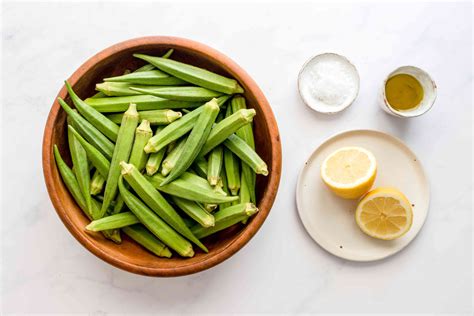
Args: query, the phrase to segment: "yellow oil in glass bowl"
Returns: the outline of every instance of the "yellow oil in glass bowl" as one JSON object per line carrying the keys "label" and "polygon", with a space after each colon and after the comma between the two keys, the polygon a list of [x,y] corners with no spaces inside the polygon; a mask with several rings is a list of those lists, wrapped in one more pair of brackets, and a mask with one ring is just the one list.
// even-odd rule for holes
{"label": "yellow oil in glass bowl", "polygon": [[410,75],[406,74],[398,74],[388,79],[385,86],[385,93],[387,100],[389,104],[394,110],[401,111],[405,111],[412,110],[418,107],[423,99],[424,93],[423,87],[418,80],[414,77]]}

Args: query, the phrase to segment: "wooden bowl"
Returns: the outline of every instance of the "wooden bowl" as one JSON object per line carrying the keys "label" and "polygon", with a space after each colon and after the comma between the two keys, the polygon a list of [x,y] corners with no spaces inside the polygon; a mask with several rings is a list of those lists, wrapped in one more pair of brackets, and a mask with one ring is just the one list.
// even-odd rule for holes
{"label": "wooden bowl", "polygon": [[[195,273],[212,267],[230,257],[246,244],[256,233],[268,215],[277,193],[281,172],[281,146],[278,128],[270,106],[262,92],[250,76],[233,61],[221,53],[205,45],[187,39],[157,36],[133,39],[111,46],[91,58],[76,70],[68,80],[82,100],[93,95],[95,84],[101,82],[103,78],[122,74],[126,69],[134,70],[144,63],[133,57],[132,53],[142,53],[154,55],[161,55],[170,48],[176,49],[171,58],[211,70],[238,80],[244,89],[248,106],[254,108],[257,114],[254,120],[254,129],[257,153],[267,162],[270,172],[268,177],[257,176],[257,205],[260,211],[245,225],[238,224],[205,239],[204,244],[210,249],[207,254],[194,247],[197,254],[192,258],[182,258],[175,254],[171,259],[156,257],[122,233],[123,242],[119,245],[105,239],[101,234],[86,232],[84,228],[89,221],[75,202],[62,181],[55,164],[52,148],[56,143],[64,159],[70,164],[70,159],[67,139],[66,116],[55,99],[46,123],[43,142],[43,171],[50,198],[59,216],[67,228],[78,241],[96,256],[117,267],[134,273],[152,276],[177,276]],[[58,95],[72,105],[64,85]]]}

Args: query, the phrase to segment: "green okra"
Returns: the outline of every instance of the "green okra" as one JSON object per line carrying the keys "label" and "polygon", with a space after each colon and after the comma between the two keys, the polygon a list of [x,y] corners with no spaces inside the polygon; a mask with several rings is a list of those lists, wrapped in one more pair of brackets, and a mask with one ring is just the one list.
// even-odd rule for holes
{"label": "green okra", "polygon": [[128,226],[135,224],[140,223],[137,217],[131,212],[126,212],[108,216],[93,221],[86,226],[86,230],[95,232],[100,231],[116,229]]}
{"label": "green okra", "polygon": [[180,62],[168,59],[140,54],[134,54],[135,57],[145,60],[159,69],[165,72],[183,80],[196,85],[202,87],[228,94],[241,93],[244,91],[237,81],[198,67],[190,65]]}
{"label": "green okra", "polygon": [[143,88],[148,86],[140,85],[133,85],[128,83],[120,82],[103,82],[96,84],[96,90],[102,92],[108,96],[112,97],[125,96],[133,96],[145,94],[131,89],[132,86],[136,88]]}
{"label": "green okra", "polygon": [[266,164],[260,156],[243,140],[239,137],[233,134],[224,141],[224,145],[229,149],[245,163],[251,167],[253,171],[259,174],[266,176],[268,175],[268,168]]}
{"label": "green okra", "polygon": [[174,196],[170,197],[178,207],[198,223],[204,227],[210,227],[214,226],[215,221],[214,216],[202,207],[199,203]]}
{"label": "green okra", "polygon": [[135,104],[130,104],[129,108],[125,113],[119,131],[115,148],[111,162],[104,193],[104,199],[101,211],[102,216],[104,215],[111,202],[115,198],[117,191],[117,182],[120,175],[120,167],[119,163],[122,161],[128,161],[131,151],[135,134],[135,129],[137,128],[139,117]]}
{"label": "green okra", "polygon": [[208,161],[204,158],[197,158],[193,165],[193,169],[195,170],[198,175],[204,178],[207,178],[208,165]]}
{"label": "green okra", "polygon": [[146,176],[146,179],[158,190],[168,194],[186,199],[204,203],[213,203],[218,204],[238,200],[238,197],[234,196],[231,197],[216,193],[206,180],[196,175],[185,172],[181,177],[166,185],[161,186],[161,184],[165,178],[160,174],[156,174],[151,177]]}
{"label": "green okra", "polygon": [[53,149],[54,153],[55,161],[62,179],[68,190],[74,199],[85,214],[89,219],[93,219],[92,208],[87,207],[85,200],[75,175],[73,171],[69,168],[62,158],[59,152],[57,145],[54,145]]}
{"label": "green okra", "polygon": [[[146,120],[142,120],[142,121],[135,131],[135,135],[132,148],[129,159],[129,163],[134,165],[140,172],[144,169],[147,160],[148,154],[145,153],[143,149],[145,145],[152,136],[152,131],[150,127],[150,123]],[[116,205],[114,206],[113,213],[120,213],[122,209],[124,204],[123,200],[119,195],[116,200]]]}
{"label": "green okra", "polygon": [[149,139],[152,137],[152,132],[149,120],[143,119],[139,126],[135,129],[135,136],[131,152],[130,154],[129,163],[135,165],[138,170],[141,171],[145,168],[145,165],[147,161],[148,155],[144,152],[144,148]]}
{"label": "green okra", "polygon": [[188,83],[182,80],[175,77],[169,75],[159,70],[152,70],[148,71],[133,72],[129,74],[107,78],[104,79],[105,82],[123,82],[131,84],[145,85],[158,86],[170,86],[187,85]]}
{"label": "green okra", "polygon": [[159,257],[163,257],[170,258],[172,255],[171,251],[157,238],[146,229],[143,225],[139,224],[129,226],[121,228],[125,234],[142,246]]}
{"label": "green okra", "polygon": [[235,155],[227,148],[225,148],[224,153],[224,167],[226,174],[228,188],[232,195],[237,195],[240,188],[240,178],[239,161]]}
{"label": "green okra", "polygon": [[[145,119],[149,121],[151,125],[167,125],[178,119],[182,117],[182,113],[178,112],[168,109],[162,110],[138,111],[141,120],[145,120]],[[120,125],[123,115],[122,113],[113,113],[115,114],[110,114],[106,116],[109,120]]]}
{"label": "green okra", "polygon": [[174,148],[170,151],[166,157],[162,162],[161,169],[161,173],[163,176],[167,176],[173,169],[180,158],[182,153],[184,149],[184,146],[186,142],[186,138],[182,138],[184,139],[179,140]]}
{"label": "green okra", "polygon": [[[85,201],[87,209],[91,212],[92,208],[91,202],[90,187],[90,177],[89,166],[86,152],[79,141],[76,138],[73,133],[68,130],[68,141],[71,158],[74,168],[73,170]],[[72,121],[69,117],[67,121]]]}
{"label": "green okra", "polygon": [[137,169],[134,165],[121,162],[122,176],[133,189],[135,192],[145,203],[149,207],[162,219],[176,231],[194,243],[204,251],[208,252],[207,248],[196,238],[193,235],[185,224],[180,216],[166,200],[154,187]]}
{"label": "green okra", "polygon": [[[150,64],[145,64],[145,65],[139,68],[134,71],[136,74],[136,72],[149,71],[155,69],[155,66],[154,66]],[[170,49],[161,57],[164,58],[169,58],[172,54],[174,51],[174,49]]]}
{"label": "green okra", "polygon": [[220,180],[220,175],[223,164],[223,147],[221,146],[217,146],[217,147],[213,149],[209,155],[208,160],[207,178],[211,186],[216,186]]}
{"label": "green okra", "polygon": [[214,214],[215,221],[215,225],[213,227],[205,228],[200,225],[194,225],[191,229],[195,236],[201,239],[217,232],[225,229],[236,224],[249,217],[257,213],[258,209],[254,204],[250,203],[242,203],[220,210]]}
{"label": "green okra", "polygon": [[80,143],[86,152],[88,158],[100,174],[105,178],[108,176],[109,169],[110,167],[110,163],[108,159],[95,147],[90,144],[75,130],[73,126],[68,125],[68,131],[72,132],[74,136]]}
{"label": "green okra", "polygon": [[190,242],[189,242],[180,235],[151,210],[138,198],[129,191],[128,191],[123,182],[122,176],[120,176],[118,183],[120,194],[128,208],[132,211],[142,224],[146,227],[165,244],[183,257],[190,257],[194,256],[193,248]]}
{"label": "green okra", "polygon": [[[178,139],[190,131],[193,127],[197,119],[205,107],[201,106],[191,112],[185,115],[181,118],[165,127],[160,133],[153,136],[145,147],[146,153],[157,152],[168,145],[172,142]],[[223,104],[228,100],[229,96],[224,96],[217,99],[217,103],[221,106]]]}
{"label": "green okra", "polygon": [[[250,203],[251,201],[251,196],[250,189],[248,184],[248,180],[243,172],[241,174],[241,185],[239,194],[240,198],[240,203]],[[248,219],[249,218],[247,218],[242,221],[243,225],[244,223],[245,225]],[[246,164],[242,164],[243,166]]]}
{"label": "green okra", "polygon": [[65,84],[69,94],[75,106],[81,115],[102,133],[106,136],[112,141],[116,141],[119,128],[117,124],[113,122],[104,115],[83,101],[79,97],[73,90],[69,83],[65,80]]}
{"label": "green okra", "polygon": [[78,131],[87,141],[99,150],[105,155],[107,159],[111,159],[114,149],[115,145],[104,135],[90,123],[80,115],[71,109],[64,100],[58,97],[58,102],[67,114],[67,115],[71,117],[71,120]]}
{"label": "green okra", "polygon": [[[166,153],[166,148],[164,148],[159,151],[158,152],[149,154],[149,156],[146,165],[146,171],[147,175],[152,175],[156,173],[160,167],[163,159]],[[161,126],[156,129],[155,135],[157,135],[164,127]]]}
{"label": "green okra", "polygon": [[130,90],[146,95],[152,95],[171,100],[196,102],[199,101],[208,101],[214,98],[216,98],[222,95],[222,93],[214,91],[204,88],[200,87],[188,86],[166,87],[164,86],[160,87],[130,86]]}
{"label": "green okra", "polygon": [[101,93],[100,91],[96,93],[91,97],[89,98],[99,98],[106,97],[106,96],[102,91]]}
{"label": "green okra", "polygon": [[[256,179],[256,175],[246,163],[242,163],[242,172],[247,181],[248,186],[247,186],[250,196],[252,203],[256,203],[256,194],[255,189]],[[255,151],[255,144],[252,125],[251,123],[241,127],[241,128],[237,130],[235,134],[242,139]],[[232,110],[234,113],[242,109],[247,109],[245,98],[241,96],[234,96],[230,103]]]}
{"label": "green okra", "polygon": [[244,126],[251,123],[256,113],[254,109],[242,109],[230,115],[215,125],[212,129],[207,140],[200,153],[199,152],[199,157],[205,156],[207,154],[214,148],[226,140],[230,136]]}
{"label": "green okra", "polygon": [[216,119],[220,109],[216,99],[212,99],[203,106],[203,110],[199,116],[189,136],[187,137],[186,142],[176,164],[167,177],[162,183],[161,186],[168,184],[182,175],[193,163],[207,139],[211,129]]}
{"label": "green okra", "polygon": [[[227,181],[226,173],[224,168],[221,169],[221,174],[222,190],[226,195],[230,195],[230,192],[228,188]],[[230,206],[234,202],[226,202],[228,203],[223,203],[219,204],[219,210],[221,210]]]}
{"label": "green okra", "polygon": [[[84,197],[83,197],[76,178],[72,171],[63,160],[56,145],[55,144],[53,150],[54,152],[55,160],[64,183],[78,205],[87,217],[91,220],[98,218],[100,208],[100,204],[94,199],[92,199],[92,210],[90,211],[87,209]],[[103,232],[104,236],[109,239],[117,243],[121,242],[120,234],[110,234],[106,232]]]}
{"label": "green okra", "polygon": [[98,169],[96,169],[91,179],[90,184],[90,194],[93,195],[97,195],[101,193],[104,187],[105,179],[105,177],[100,173]]}
{"label": "green okra", "polygon": [[150,95],[137,95],[133,96],[112,97],[94,98],[89,98],[83,101],[101,113],[109,113],[122,112],[126,111],[130,103],[136,104],[138,111],[173,109],[194,108],[202,104],[199,102],[191,102],[170,100]]}

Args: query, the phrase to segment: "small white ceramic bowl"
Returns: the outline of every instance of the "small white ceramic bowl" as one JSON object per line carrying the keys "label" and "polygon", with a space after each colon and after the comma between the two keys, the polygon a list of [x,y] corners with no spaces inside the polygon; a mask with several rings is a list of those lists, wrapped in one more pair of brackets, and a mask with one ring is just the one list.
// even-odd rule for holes
{"label": "small white ceramic bowl", "polygon": [[[326,114],[335,114],[345,109],[351,105],[357,97],[359,91],[360,79],[357,69],[346,57],[333,53],[322,53],[311,58],[306,62],[305,62],[300,71],[298,77],[298,91],[304,103],[312,109],[318,112]],[[312,97],[308,85],[310,85],[312,67],[316,64],[325,61],[335,61],[346,67],[346,74],[340,79],[346,83],[350,82],[352,86],[349,90],[344,92],[346,95],[343,101],[339,104],[330,105],[319,102]]]}
{"label": "small white ceramic bowl", "polygon": [[[392,115],[399,117],[406,118],[419,116],[429,111],[434,104],[437,94],[437,87],[435,83],[428,73],[418,67],[410,66],[403,66],[396,69],[387,76],[383,83],[379,97],[379,104],[383,110]],[[391,107],[386,97],[385,91],[385,87],[388,80],[398,74],[407,74],[412,76],[420,82],[424,91],[423,98],[419,106],[411,110],[400,111]]]}

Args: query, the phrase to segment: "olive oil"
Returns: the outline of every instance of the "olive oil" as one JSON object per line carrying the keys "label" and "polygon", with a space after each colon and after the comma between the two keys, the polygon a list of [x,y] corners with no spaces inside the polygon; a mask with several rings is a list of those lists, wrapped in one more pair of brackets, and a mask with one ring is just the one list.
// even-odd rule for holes
{"label": "olive oil", "polygon": [[406,74],[398,74],[388,79],[385,86],[385,94],[390,107],[398,111],[403,111],[412,110],[418,107],[422,100],[424,95],[424,91],[422,86],[418,80],[414,77],[410,75]]}

